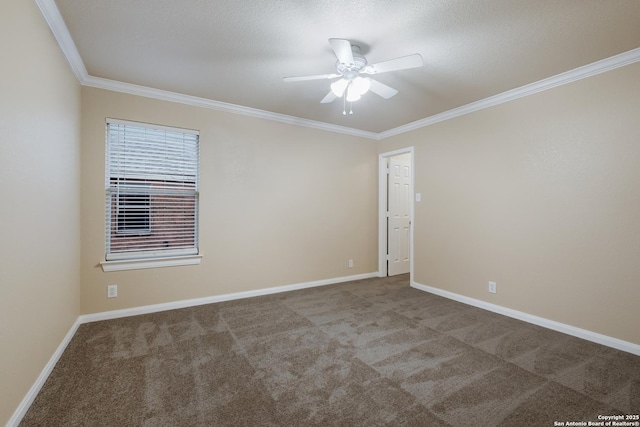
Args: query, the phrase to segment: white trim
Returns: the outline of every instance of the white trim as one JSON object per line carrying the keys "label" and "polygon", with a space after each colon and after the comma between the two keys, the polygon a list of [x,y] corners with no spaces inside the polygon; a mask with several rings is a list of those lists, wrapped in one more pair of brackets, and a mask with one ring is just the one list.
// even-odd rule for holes
{"label": "white trim", "polygon": [[378,160],[379,167],[378,170],[378,239],[378,271],[379,277],[385,277],[387,274],[387,268],[386,264],[387,258],[387,228],[386,223],[388,218],[386,202],[387,196],[387,178],[388,170],[386,162],[387,157],[381,154],[380,153]]}
{"label": "white trim", "polygon": [[275,121],[377,140],[381,140],[404,133],[488,108],[586,78],[622,67],[640,61],[640,47],[536,82],[535,82],[477,101],[385,131],[378,133],[315,121],[252,108],[162,90],[91,76],[87,76],[80,82],[84,85],[119,92],[207,108]]}
{"label": "white trim", "polygon": [[80,323],[86,323],[152,313],[184,308],[227,301],[254,297],[315,287],[371,278],[378,277],[377,271],[375,272],[314,281],[255,290],[199,298],[130,308],[118,310],[81,315],[79,318]]}
{"label": "white trim", "polygon": [[[202,305],[213,303],[290,291],[351,281],[367,279],[379,276],[379,272],[362,274],[315,281],[236,293],[151,305],[84,315],[80,315],[74,323],[40,374],[7,423],[5,427],[17,427],[23,418],[81,324],[119,318]],[[410,281],[411,287],[521,320],[581,338],[633,354],[640,355],[640,345],[599,334],[496,305],[414,282]]]}
{"label": "white trim", "polygon": [[81,322],[79,317],[73,324],[39,375],[36,380],[12,415],[5,427],[17,427],[20,423],[51,373],[60,358],[82,322]]}
{"label": "white trim", "polygon": [[100,263],[104,272],[131,270],[154,268],[179,266],[190,265],[197,265],[201,263],[202,255],[190,255],[186,256],[180,256],[156,258],[121,260],[101,261]]}
{"label": "white trim", "polygon": [[419,120],[379,133],[371,132],[252,108],[131,84],[88,75],[86,68],[56,5],[54,0],[35,0],[76,76],[82,85],[124,93],[222,111],[338,133],[377,140],[381,140],[440,122],[464,115],[589,77],[640,61],[640,47],[518,88],[517,88]]}
{"label": "white trim", "polygon": [[87,79],[88,73],[86,68],[72,38],[60,13],[56,5],[54,0],[35,0],[36,3],[70,65],[72,70],[81,84]]}
{"label": "white trim", "polygon": [[410,220],[411,222],[409,240],[410,274],[410,284],[414,276],[414,228],[415,222],[414,207],[415,175],[414,146],[404,148],[379,154],[379,180],[378,185],[379,189],[378,202],[378,219],[379,224],[378,231],[379,236],[378,243],[378,273],[379,277],[383,277],[387,275],[387,221],[388,215],[386,203],[387,199],[387,181],[388,169],[386,160],[394,156],[404,154],[410,154],[411,158],[410,205]]}
{"label": "white trim", "polygon": [[85,80],[81,82],[83,86],[91,87],[156,99],[226,112],[295,125],[360,137],[377,140],[379,135],[376,133],[297,117],[213,100],[132,84],[92,76],[88,76]]}
{"label": "white trim", "polygon": [[411,287],[456,301],[500,314],[553,330],[626,352],[640,356],[640,345],[601,334],[562,323],[490,303],[415,282],[411,282]]}
{"label": "white trim", "polygon": [[38,377],[6,425],[6,427],[17,427],[33,402],[80,325],[86,323],[132,316],[202,305],[226,301],[265,295],[339,283],[378,277],[375,272],[314,281],[250,291],[165,303],[83,315],[79,316]]}
{"label": "white trim", "polygon": [[599,74],[640,61],[640,47],[630,51],[619,54],[542,80],[529,84],[468,104],[419,120],[382,132],[377,134],[379,140],[381,140],[404,133],[481,110],[524,97]]}
{"label": "white trim", "polygon": [[360,137],[377,140],[377,133],[281,114],[253,108],[157,89],[108,79],[89,75],[75,44],[57,7],[54,0],[35,0],[42,14],[81,85],[151,98],[222,111],[290,124]]}

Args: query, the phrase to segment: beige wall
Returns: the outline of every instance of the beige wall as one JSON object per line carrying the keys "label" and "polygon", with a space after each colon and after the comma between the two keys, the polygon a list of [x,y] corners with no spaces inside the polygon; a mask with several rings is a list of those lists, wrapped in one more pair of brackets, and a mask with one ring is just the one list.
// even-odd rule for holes
{"label": "beige wall", "polygon": [[[89,313],[217,295],[340,277],[377,271],[377,147],[375,141],[207,109],[84,87],[82,91],[82,285],[82,313]],[[201,173],[200,180],[200,251],[204,255],[201,265],[118,272],[103,272],[98,263],[104,259],[104,220],[105,198],[104,183],[105,121],[109,117],[200,130]],[[118,298],[106,299],[107,284],[118,284]],[[354,268],[348,268],[348,259],[354,259]]]}
{"label": "beige wall", "polygon": [[[80,88],[33,1],[11,0],[0,3],[0,44],[4,60],[0,72],[0,236],[0,343],[0,423],[7,422],[80,313],[90,313],[373,272],[377,269],[377,153],[415,145],[415,190],[424,196],[415,206],[415,281],[421,283],[640,344],[640,322],[638,315],[640,264],[640,127],[636,124],[640,105],[640,63],[379,142],[178,104],[88,88]],[[201,133],[200,247],[204,256],[202,265],[106,273],[97,264],[104,259],[104,120],[110,117],[198,129]],[[119,284],[119,298],[106,299],[106,284]],[[488,280],[498,281],[497,295],[486,292]],[[347,268],[350,257],[356,266]]]}
{"label": "beige wall", "polygon": [[80,231],[79,223],[80,201],[80,86],[33,1],[9,0],[0,2],[0,50],[2,57],[0,74],[0,291],[0,424],[5,425],[79,315]]}
{"label": "beige wall", "polygon": [[[415,149],[415,191],[422,193],[422,202],[415,203],[415,281],[424,284],[635,343],[640,344],[640,181],[640,64],[635,64],[524,98],[381,141],[378,148],[382,152],[413,145]],[[487,293],[487,282],[491,280],[497,282],[498,293],[494,295]]]}

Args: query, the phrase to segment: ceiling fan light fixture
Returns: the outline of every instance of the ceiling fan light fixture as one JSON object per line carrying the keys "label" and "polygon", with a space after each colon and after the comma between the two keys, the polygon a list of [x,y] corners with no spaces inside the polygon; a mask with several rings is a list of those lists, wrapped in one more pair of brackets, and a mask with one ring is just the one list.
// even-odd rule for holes
{"label": "ceiling fan light fixture", "polygon": [[330,86],[333,93],[336,97],[342,97],[349,83],[349,81],[344,79],[339,79],[331,84]]}
{"label": "ceiling fan light fixture", "polygon": [[361,95],[356,86],[354,86],[353,82],[350,83],[347,89],[347,93],[346,100],[350,102],[354,102],[359,100],[361,97]]}
{"label": "ceiling fan light fixture", "polygon": [[351,86],[361,95],[365,95],[363,94],[367,93],[370,88],[371,84],[371,79],[367,77],[363,77],[359,76],[353,80]]}
{"label": "ceiling fan light fixture", "polygon": [[[388,99],[396,95],[398,91],[376,80],[362,75],[367,74],[375,75],[388,72],[415,68],[423,66],[423,60],[420,54],[414,54],[369,65],[367,60],[361,53],[359,46],[353,44],[348,40],[344,39],[330,38],[329,43],[337,59],[336,66],[336,73],[294,77],[285,77],[283,81],[290,82],[339,78],[329,85],[331,89],[320,102],[324,104],[330,103],[338,98],[342,98],[345,108],[347,101],[351,103],[359,100],[361,96],[370,91],[384,99]],[[343,109],[343,114],[346,114],[346,108]]]}

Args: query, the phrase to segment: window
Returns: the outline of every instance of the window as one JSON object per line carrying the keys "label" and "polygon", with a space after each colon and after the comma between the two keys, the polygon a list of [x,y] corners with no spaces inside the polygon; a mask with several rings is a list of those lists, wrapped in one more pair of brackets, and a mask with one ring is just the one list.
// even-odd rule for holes
{"label": "window", "polygon": [[106,143],[106,260],[111,261],[162,258],[198,254],[198,209],[199,133],[195,131],[107,119]]}
{"label": "window", "polygon": [[138,234],[143,233],[147,234],[151,232],[150,227],[150,196],[148,191],[136,193],[135,192],[119,194],[117,199],[116,216],[116,234]]}

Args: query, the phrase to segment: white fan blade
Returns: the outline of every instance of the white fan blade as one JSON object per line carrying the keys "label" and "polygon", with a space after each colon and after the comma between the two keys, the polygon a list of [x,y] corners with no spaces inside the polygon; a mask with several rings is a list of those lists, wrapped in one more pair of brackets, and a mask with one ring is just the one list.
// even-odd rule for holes
{"label": "white fan blade", "polygon": [[388,86],[373,79],[371,79],[370,91],[375,93],[383,98],[388,99],[392,97],[398,93],[398,91]]}
{"label": "white fan blade", "polygon": [[340,74],[334,74],[311,75],[310,76],[288,77],[284,77],[283,80],[285,82],[310,81],[308,80],[332,79],[333,78],[340,77]]}
{"label": "white fan blade", "polygon": [[366,66],[362,72],[369,74],[375,74],[399,70],[421,67],[424,63],[420,54],[414,54],[402,57],[385,61],[379,63]]}
{"label": "white fan blade", "polygon": [[320,102],[324,104],[325,103],[330,103],[334,101],[337,98],[335,94],[331,91],[329,91],[329,92]]}
{"label": "white fan blade", "polygon": [[347,65],[354,64],[353,51],[352,53],[351,43],[347,40],[343,39],[331,38],[329,42],[336,56],[340,62]]}

